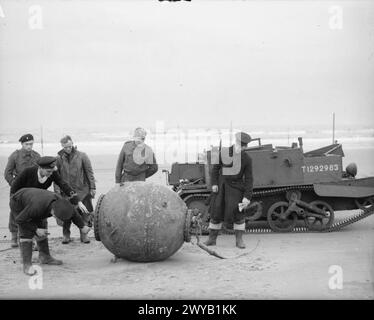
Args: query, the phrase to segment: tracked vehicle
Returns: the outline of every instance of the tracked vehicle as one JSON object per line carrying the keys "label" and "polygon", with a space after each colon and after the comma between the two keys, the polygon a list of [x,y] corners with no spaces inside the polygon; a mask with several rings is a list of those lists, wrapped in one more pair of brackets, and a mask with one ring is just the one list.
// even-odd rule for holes
{"label": "tracked vehicle", "polygon": [[[293,143],[291,147],[281,147],[270,144],[261,145],[261,139],[257,138],[258,145],[244,149],[252,159],[254,182],[254,187],[252,201],[260,204],[255,211],[247,215],[246,226],[248,232],[331,232],[369,216],[374,213],[374,177],[356,179],[357,167],[353,162],[343,169],[343,162],[344,152],[341,144],[336,143],[308,152],[304,152],[302,138],[298,138],[298,143]],[[209,220],[209,203],[211,196],[211,179],[213,155],[223,150],[216,146],[204,153],[203,160],[196,163],[173,163],[170,172],[165,170],[168,182],[172,187],[186,203],[189,209],[198,209],[203,219],[203,231],[207,232]],[[361,209],[358,213],[344,220],[334,223],[335,211]],[[258,228],[259,222],[266,226]]]}

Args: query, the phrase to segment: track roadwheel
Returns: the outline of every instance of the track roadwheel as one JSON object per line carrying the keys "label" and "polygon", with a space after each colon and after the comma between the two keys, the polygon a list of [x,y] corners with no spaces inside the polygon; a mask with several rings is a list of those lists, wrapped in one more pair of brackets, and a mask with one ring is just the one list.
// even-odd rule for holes
{"label": "track roadwheel", "polygon": [[276,232],[289,232],[293,230],[297,222],[297,216],[296,212],[292,212],[286,219],[282,219],[280,215],[285,212],[288,208],[290,203],[281,201],[282,202],[277,202],[272,205],[269,209],[267,213],[267,220],[272,230]]}
{"label": "track roadwheel", "polygon": [[310,205],[315,206],[320,209],[324,211],[326,213],[326,217],[322,217],[320,218],[308,216],[305,218],[306,224],[309,230],[317,231],[321,231],[326,229],[330,227],[332,224],[334,220],[334,211],[330,205],[323,201],[317,200],[312,202],[311,201]]}
{"label": "track roadwheel", "polygon": [[371,197],[367,198],[355,199],[355,203],[357,207],[357,208],[362,209],[362,210],[367,208],[373,205],[374,203],[374,197]]}
{"label": "track roadwheel", "polygon": [[101,194],[98,199],[94,212],[94,217],[93,221],[94,227],[94,232],[95,240],[97,241],[101,241],[99,233],[99,212],[101,203],[105,195],[103,194]]}

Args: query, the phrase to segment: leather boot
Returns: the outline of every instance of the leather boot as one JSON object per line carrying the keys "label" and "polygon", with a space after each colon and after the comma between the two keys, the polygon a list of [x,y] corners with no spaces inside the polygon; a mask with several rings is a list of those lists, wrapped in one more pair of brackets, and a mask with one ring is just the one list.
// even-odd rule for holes
{"label": "leather boot", "polygon": [[27,275],[33,276],[36,272],[32,267],[32,242],[30,241],[21,241],[20,243],[21,259],[22,257],[23,267],[23,272]]}
{"label": "leather boot", "polygon": [[90,241],[88,237],[88,233],[81,232],[83,231],[81,229],[80,232],[80,238],[81,242],[86,243],[90,243]]}
{"label": "leather boot", "polygon": [[57,265],[61,265],[63,262],[52,257],[50,254],[48,242],[48,239],[43,239],[45,240],[38,241],[39,251],[39,262],[42,264]]}
{"label": "leather boot", "polygon": [[11,235],[11,247],[13,248],[17,248],[19,246],[18,243],[18,232],[12,232]]}
{"label": "leather boot", "polygon": [[211,246],[216,245],[216,241],[219,231],[220,230],[210,229],[209,230],[209,237],[205,243],[203,243],[207,246]]}
{"label": "leather boot", "polygon": [[242,237],[244,232],[245,231],[239,230],[235,230],[236,242],[236,247],[241,248],[239,249],[244,249],[245,247],[245,245]]}

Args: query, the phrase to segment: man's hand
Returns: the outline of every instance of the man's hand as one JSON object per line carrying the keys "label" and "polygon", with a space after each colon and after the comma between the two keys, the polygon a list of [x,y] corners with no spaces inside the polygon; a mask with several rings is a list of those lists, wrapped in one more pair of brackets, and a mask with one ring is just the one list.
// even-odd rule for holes
{"label": "man's hand", "polygon": [[87,226],[83,226],[85,227],[81,228],[81,232],[85,234],[86,234],[92,229]]}
{"label": "man's hand", "polygon": [[242,202],[245,206],[246,206],[250,204],[250,200],[245,197],[243,197]]}
{"label": "man's hand", "polygon": [[91,197],[94,198],[95,198],[96,192],[96,190],[95,189],[91,189],[90,192]]}
{"label": "man's hand", "polygon": [[48,234],[47,229],[40,228],[39,227],[36,231],[37,236],[40,237],[47,237],[47,236],[49,233]]}
{"label": "man's hand", "polygon": [[84,204],[80,201],[79,200],[77,207],[78,205],[78,207],[82,212],[88,214],[86,213],[90,213],[89,212]]}
{"label": "man's hand", "polygon": [[217,193],[218,193],[218,185],[212,185],[212,192]]}

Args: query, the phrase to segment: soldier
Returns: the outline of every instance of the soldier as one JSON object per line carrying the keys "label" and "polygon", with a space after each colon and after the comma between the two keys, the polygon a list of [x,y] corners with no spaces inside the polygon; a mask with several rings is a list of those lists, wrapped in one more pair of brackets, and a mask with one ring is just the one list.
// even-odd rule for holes
{"label": "soldier", "polygon": [[219,163],[214,165],[212,171],[212,192],[217,193],[211,206],[210,211],[209,237],[205,244],[209,246],[216,244],[216,240],[219,232],[222,227],[222,222],[233,221],[236,238],[236,246],[241,249],[245,248],[242,236],[245,231],[245,221],[243,207],[249,205],[252,195],[253,186],[252,165],[252,161],[248,154],[243,149],[251,141],[251,137],[244,132],[240,132],[235,135],[235,144],[228,149],[228,158],[231,161],[222,161],[223,154],[220,151],[219,159]]}
{"label": "soldier", "polygon": [[[11,186],[16,177],[26,168],[35,165],[37,160],[40,158],[40,154],[33,150],[34,137],[30,134],[26,134],[20,137],[19,141],[22,147],[14,152],[9,156],[8,161],[6,167],[4,171],[4,177],[7,182]],[[9,219],[9,223],[8,227],[11,234],[11,247],[18,247],[18,227],[14,220],[12,212],[10,210]]]}
{"label": "soldier", "polygon": [[[13,181],[11,188],[11,194],[15,194],[19,190],[23,188],[32,188],[47,189],[54,183],[61,189],[64,194],[69,196],[69,199],[72,204],[77,206],[79,210],[87,214],[88,212],[86,208],[75,192],[68,183],[62,180],[57,170],[55,157],[46,156],[40,158],[37,162],[37,166],[30,167],[23,170],[19,176]],[[90,231],[90,228],[86,226],[81,216],[76,212],[72,215],[72,220],[85,235]]]}
{"label": "soldier", "polygon": [[[77,192],[78,199],[83,203],[91,215],[93,209],[92,200],[95,196],[96,188],[94,174],[90,160],[86,154],[78,150],[74,145],[71,137],[67,135],[60,140],[61,145],[63,149],[58,152],[57,163],[57,167],[61,177],[64,181],[68,182],[71,187]],[[70,232],[71,221],[65,221],[63,228],[63,244],[67,244],[71,241]],[[90,243],[87,234],[80,232],[80,237],[82,243]],[[90,228],[92,226],[91,221],[84,214],[85,221]],[[56,191],[60,191],[61,195],[66,196],[57,186]]]}
{"label": "soldier", "polygon": [[149,177],[156,173],[158,169],[155,156],[151,148],[144,143],[146,136],[146,131],[142,128],[136,128],[134,133],[133,140],[125,142],[119,155],[116,168],[115,177],[115,182],[120,183],[128,181],[145,181]]}
{"label": "soldier", "polygon": [[53,258],[50,254],[47,233],[44,222],[48,217],[52,216],[63,221],[70,219],[74,213],[74,209],[67,199],[62,199],[56,194],[47,190],[36,188],[23,188],[12,195],[10,202],[10,206],[15,215],[15,220],[18,225],[20,240],[20,248],[24,274],[31,275],[35,274],[35,270],[32,269],[32,238],[34,237],[38,243],[39,253],[39,262],[42,264],[61,265],[63,261]]}

